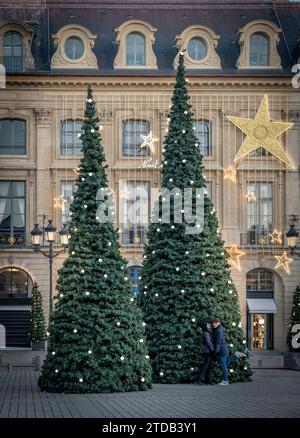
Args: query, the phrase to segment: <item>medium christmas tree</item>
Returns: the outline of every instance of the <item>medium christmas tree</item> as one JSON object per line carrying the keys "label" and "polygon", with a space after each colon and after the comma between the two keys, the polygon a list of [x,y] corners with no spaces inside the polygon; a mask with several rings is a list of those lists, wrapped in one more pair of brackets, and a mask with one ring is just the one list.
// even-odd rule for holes
{"label": "medium christmas tree", "polygon": [[79,175],[76,182],[77,190],[70,208],[71,216],[69,246],[69,255],[59,272],[57,287],[59,294],[49,327],[49,339],[48,352],[39,381],[40,389],[52,392],[64,392],[77,393],[145,390],[151,386],[151,370],[145,344],[144,325],[140,309],[136,306],[126,267],[126,261],[119,255],[118,234],[111,222],[104,223],[99,220],[99,207],[109,215],[115,214],[110,199],[100,195],[107,186],[107,178],[104,163],[105,159],[99,131],[99,121],[96,112],[91,90],[89,86],[82,134],[83,154],[79,168]]}
{"label": "medium christmas tree", "polygon": [[288,333],[287,340],[290,352],[296,352],[300,353],[300,350],[299,343],[297,343],[298,336],[295,342],[295,344],[291,342],[293,338],[299,330],[293,331],[292,332],[293,328],[296,324],[300,325],[300,285],[298,285],[294,293],[292,310],[291,312],[291,316]]}
{"label": "medium christmas tree", "polygon": [[[144,312],[150,357],[155,381],[166,383],[176,383],[194,380],[198,372],[201,354],[199,330],[196,323],[199,318],[210,320],[214,317],[221,317],[227,329],[226,337],[232,352],[239,351],[245,353],[245,342],[240,322],[239,304],[236,291],[230,279],[230,272],[226,253],[218,229],[218,224],[214,209],[209,197],[204,196],[204,230],[199,234],[187,234],[187,228],[192,226],[186,222],[183,208],[183,221],[180,225],[174,221],[174,202],[170,204],[171,223],[151,223],[148,234],[149,242],[145,249],[140,295],[138,300]],[[169,129],[165,139],[164,161],[162,171],[162,187],[172,190],[178,188],[183,195],[185,188],[204,188],[203,165],[198,143],[193,130],[193,115],[189,101],[185,77],[183,56],[180,55],[178,68],[169,119]],[[232,381],[248,380],[251,373],[247,363],[247,357],[232,365],[230,376]],[[193,213],[195,210],[197,191],[193,190]],[[219,377],[219,367],[216,363],[215,378]],[[163,198],[157,207],[161,215]]]}
{"label": "medium christmas tree", "polygon": [[32,343],[42,343],[45,341],[46,337],[45,320],[43,308],[43,303],[41,294],[37,283],[34,282],[32,290],[32,297],[31,316],[30,335],[30,339]]}

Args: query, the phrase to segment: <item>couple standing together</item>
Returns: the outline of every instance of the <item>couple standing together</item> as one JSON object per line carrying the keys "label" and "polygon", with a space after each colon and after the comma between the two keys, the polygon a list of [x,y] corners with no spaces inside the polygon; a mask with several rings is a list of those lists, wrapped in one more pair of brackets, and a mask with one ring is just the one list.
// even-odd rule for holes
{"label": "couple standing together", "polygon": [[212,334],[210,330],[211,325],[204,321],[200,321],[198,324],[202,330],[202,336],[201,340],[204,359],[204,363],[201,369],[197,382],[199,385],[212,384],[212,366],[214,357],[219,357],[221,367],[223,374],[223,379],[218,385],[228,385],[228,373],[227,369],[228,361],[228,350],[225,338],[225,329],[218,317],[212,320]]}

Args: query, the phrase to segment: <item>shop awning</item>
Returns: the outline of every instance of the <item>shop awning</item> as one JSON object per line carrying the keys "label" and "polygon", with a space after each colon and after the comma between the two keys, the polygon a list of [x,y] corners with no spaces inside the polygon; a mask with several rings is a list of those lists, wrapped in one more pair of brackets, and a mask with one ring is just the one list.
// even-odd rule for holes
{"label": "shop awning", "polygon": [[248,307],[250,313],[277,313],[277,310],[276,305],[273,299],[266,299],[260,298],[262,299],[256,298],[258,299],[247,299],[247,303]]}

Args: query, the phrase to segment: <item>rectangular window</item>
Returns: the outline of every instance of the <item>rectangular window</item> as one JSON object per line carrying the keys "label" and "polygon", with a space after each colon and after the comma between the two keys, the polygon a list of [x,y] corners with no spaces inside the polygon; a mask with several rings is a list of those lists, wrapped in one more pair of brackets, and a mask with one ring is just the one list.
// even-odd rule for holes
{"label": "rectangular window", "polygon": [[142,120],[127,120],[123,122],[122,145],[122,152],[123,156],[149,156],[149,150],[148,146],[141,148],[140,147],[143,142],[141,135],[147,135],[150,130],[150,125],[148,121]]}
{"label": "rectangular window", "polygon": [[195,130],[195,134],[198,140],[199,146],[200,151],[203,156],[209,156],[212,154],[211,139],[211,122],[208,120],[196,120],[194,123]]}
{"label": "rectangular window", "polygon": [[119,206],[120,215],[119,216],[120,227],[122,231],[122,245],[142,246],[145,241],[147,232],[149,216],[149,182],[124,181],[120,181]]}
{"label": "rectangular window", "polygon": [[269,233],[272,233],[273,229],[273,190],[272,183],[266,182],[248,182],[247,187],[247,197],[248,201],[247,208],[247,223],[248,243],[253,244],[267,244],[269,241]]}
{"label": "rectangular window", "polygon": [[80,137],[82,133],[82,126],[83,122],[80,120],[66,120],[61,122],[61,155],[65,155],[72,156],[81,155],[82,141]]}
{"label": "rectangular window", "polygon": [[21,155],[26,155],[26,121],[18,119],[2,119],[0,122],[0,154]]}
{"label": "rectangular window", "polygon": [[26,197],[25,193],[26,185],[25,181],[0,181],[0,235],[5,241],[5,236],[14,235],[17,240],[19,234],[20,236],[25,234],[25,223],[26,201]]}
{"label": "rectangular window", "polygon": [[72,198],[74,191],[75,184],[74,181],[61,181],[60,192],[61,196],[67,201],[62,203],[61,218],[61,224],[70,222],[70,207],[72,200]]}

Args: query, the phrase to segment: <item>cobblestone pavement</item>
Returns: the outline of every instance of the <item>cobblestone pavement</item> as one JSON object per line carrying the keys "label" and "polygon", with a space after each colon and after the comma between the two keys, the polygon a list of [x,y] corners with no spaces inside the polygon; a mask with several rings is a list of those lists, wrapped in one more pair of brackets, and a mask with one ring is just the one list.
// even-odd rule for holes
{"label": "cobblestone pavement", "polygon": [[0,418],[131,418],[212,418],[221,417],[225,418],[248,417],[281,418],[285,417],[294,418],[300,418],[300,373],[296,371],[284,370],[256,370],[251,383],[232,384],[226,387],[212,386],[199,386],[190,384],[174,385],[155,384],[152,390],[142,392],[76,395],[43,393],[38,390],[37,381],[39,373],[30,368],[15,367],[10,374],[4,366],[0,370]]}

